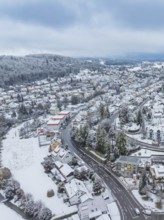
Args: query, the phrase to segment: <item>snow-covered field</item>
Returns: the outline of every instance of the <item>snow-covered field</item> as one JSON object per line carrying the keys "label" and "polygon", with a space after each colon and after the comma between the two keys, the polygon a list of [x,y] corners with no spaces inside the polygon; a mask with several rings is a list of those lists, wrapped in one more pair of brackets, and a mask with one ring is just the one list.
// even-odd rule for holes
{"label": "snow-covered field", "polygon": [[12,210],[6,206],[4,204],[0,203],[0,219],[3,220],[23,220],[23,218]]}
{"label": "snow-covered field", "polygon": [[[38,139],[36,138],[23,139],[19,139],[19,130],[21,126],[16,128],[12,128],[6,136],[6,138],[3,142],[3,146],[2,157],[3,165],[11,169],[11,171],[14,176],[14,178],[20,182],[21,186],[25,193],[31,193],[33,196],[35,201],[40,200],[45,204],[45,206],[51,209],[53,214],[59,215],[72,212],[77,207],[69,207],[63,203],[62,198],[59,199],[57,195],[57,187],[49,177],[45,174],[41,163],[43,159],[48,153],[48,147],[44,147],[40,148],[38,143]],[[47,190],[53,189],[55,193],[55,196],[51,198],[47,198]]]}

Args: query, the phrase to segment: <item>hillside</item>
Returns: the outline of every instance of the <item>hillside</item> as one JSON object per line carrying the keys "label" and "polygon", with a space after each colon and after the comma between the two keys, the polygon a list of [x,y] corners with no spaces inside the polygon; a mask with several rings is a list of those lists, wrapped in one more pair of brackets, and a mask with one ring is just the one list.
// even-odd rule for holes
{"label": "hillside", "polygon": [[79,71],[80,65],[80,61],[73,58],[66,57],[54,55],[30,55],[22,57],[8,56],[0,56],[0,76],[1,80],[0,82],[0,86],[5,86],[27,82],[29,82],[42,79],[49,77],[54,77],[63,76],[67,74],[73,73],[77,73]]}

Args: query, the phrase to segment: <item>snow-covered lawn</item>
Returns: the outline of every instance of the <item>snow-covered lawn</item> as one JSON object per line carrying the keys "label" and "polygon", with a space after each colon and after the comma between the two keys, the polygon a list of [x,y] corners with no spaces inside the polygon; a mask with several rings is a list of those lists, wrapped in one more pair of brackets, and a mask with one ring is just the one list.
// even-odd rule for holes
{"label": "snow-covered lawn", "polygon": [[153,211],[162,212],[164,211],[164,204],[163,207],[160,209],[156,208],[156,204],[155,203],[157,202],[157,198],[156,195],[152,194],[151,195],[152,202],[151,200],[145,201],[139,193],[138,190],[133,190],[132,192],[135,197],[138,201],[145,209],[149,209]]}
{"label": "snow-covered lawn", "polygon": [[145,157],[149,157],[153,155],[164,155],[164,152],[156,151],[149,150],[145,149],[142,149],[130,155],[133,156],[137,156],[142,157],[140,156]]}
{"label": "snow-covered lawn", "polygon": [[142,139],[143,134],[142,136],[142,134],[137,134],[133,135],[131,134],[126,135],[128,136],[139,141],[144,142],[142,143],[152,144],[152,140],[146,139]]}
{"label": "snow-covered lawn", "polygon": [[90,151],[90,152],[103,161],[107,160],[106,159],[102,157],[97,154],[95,154],[97,153],[91,150]]}
{"label": "snow-covered lawn", "polygon": [[131,126],[126,125],[128,126],[125,125],[124,128],[125,130],[136,131],[140,129],[140,126],[134,123],[133,122]]}
{"label": "snow-covered lawn", "polygon": [[12,210],[6,206],[4,204],[0,203],[0,219],[3,220],[23,220],[23,218]]}
{"label": "snow-covered lawn", "polygon": [[[21,186],[25,193],[31,193],[33,196],[35,201],[40,200],[45,204],[45,206],[51,209],[53,214],[60,215],[66,213],[72,212],[77,207],[69,207],[63,203],[62,198],[59,199],[57,195],[57,187],[53,181],[45,174],[41,163],[43,159],[48,153],[48,147],[44,147],[40,148],[38,142],[38,138],[19,139],[19,132],[20,126],[16,128],[12,128],[6,136],[8,138],[3,141],[3,146],[2,157],[3,165],[11,169],[11,171],[14,176],[14,178],[20,182]],[[47,190],[53,189],[55,193],[55,196],[51,198],[47,198]]]}

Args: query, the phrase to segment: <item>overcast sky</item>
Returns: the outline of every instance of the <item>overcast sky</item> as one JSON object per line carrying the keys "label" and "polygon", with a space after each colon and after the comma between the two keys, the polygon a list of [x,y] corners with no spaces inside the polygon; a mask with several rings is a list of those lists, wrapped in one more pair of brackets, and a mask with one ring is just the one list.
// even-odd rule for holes
{"label": "overcast sky", "polygon": [[22,55],[32,53],[51,53],[72,56],[122,56],[134,53],[164,53],[164,0],[0,0],[0,54],[9,54]]}

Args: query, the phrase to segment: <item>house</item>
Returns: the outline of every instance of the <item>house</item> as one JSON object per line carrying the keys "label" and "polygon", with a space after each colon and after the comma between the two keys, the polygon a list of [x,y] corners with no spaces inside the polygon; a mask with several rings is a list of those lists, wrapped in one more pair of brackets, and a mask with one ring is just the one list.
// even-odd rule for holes
{"label": "house", "polygon": [[140,159],[138,157],[130,156],[121,156],[116,160],[115,165],[116,163],[116,171],[121,175],[125,177],[131,177],[138,172],[139,162],[140,164]]}
{"label": "house", "polygon": [[164,179],[164,165],[160,164],[155,164],[150,167],[150,171],[152,176],[155,180],[159,180]]}
{"label": "house", "polygon": [[102,212],[98,210],[99,211],[94,211],[90,213],[89,214],[89,218],[90,220],[94,220],[98,217],[101,217],[102,213]]}
{"label": "house", "polygon": [[64,164],[60,167],[60,171],[62,175],[66,178],[67,178],[73,175],[74,170],[67,164]]}
{"label": "house", "polygon": [[52,169],[51,172],[51,173],[53,177],[54,178],[58,181],[63,182],[63,183],[67,181],[66,180],[65,178],[56,167]]}
{"label": "house", "polygon": [[50,114],[55,115],[59,113],[59,109],[56,105],[54,105],[52,106],[51,107],[49,111],[50,111]]}
{"label": "house", "polygon": [[68,181],[69,177],[73,176],[73,169],[67,164],[63,163],[59,161],[55,161],[57,162],[54,162],[55,166],[51,171],[51,173],[55,179],[59,180],[63,182],[64,182]]}
{"label": "house", "polygon": [[52,131],[55,130],[59,130],[61,125],[61,120],[54,120],[50,119],[47,124],[47,129]]}
{"label": "house", "polygon": [[[108,204],[112,203],[110,202],[112,201],[108,191],[106,189],[106,191],[102,193],[102,194],[98,196],[94,196],[92,200],[90,199],[87,200],[80,204],[79,205],[79,215],[81,220],[97,219],[100,216],[102,216],[102,214],[109,214],[108,211]],[[117,208],[116,206],[116,210],[117,212]],[[109,217],[108,220],[110,219]],[[100,217],[99,219],[101,219]]]}
{"label": "house", "polygon": [[62,111],[58,114],[64,116],[65,116],[66,119],[70,119],[71,117],[71,112],[69,111]]}
{"label": "house", "polygon": [[51,154],[53,160],[56,161],[58,160],[59,161],[63,163],[68,163],[72,161],[72,158],[75,156],[68,150],[66,150],[60,147],[57,147]]}
{"label": "house", "polygon": [[67,106],[67,110],[71,112],[72,113],[77,113],[82,110],[86,108],[86,104],[84,103],[80,103],[76,105],[71,105],[71,104]]}
{"label": "house", "polygon": [[92,200],[93,198],[91,194],[90,194],[82,181],[76,179],[72,179],[71,181],[65,184],[65,187],[66,193],[68,197],[69,201],[71,205],[79,204],[80,203],[88,200]]}
{"label": "house", "polygon": [[50,151],[54,151],[55,149],[61,145],[61,140],[59,138],[58,140],[54,140],[52,144],[50,146]]}
{"label": "house", "polygon": [[51,118],[53,120],[57,120],[61,121],[61,125],[65,120],[65,115],[56,115]]}

